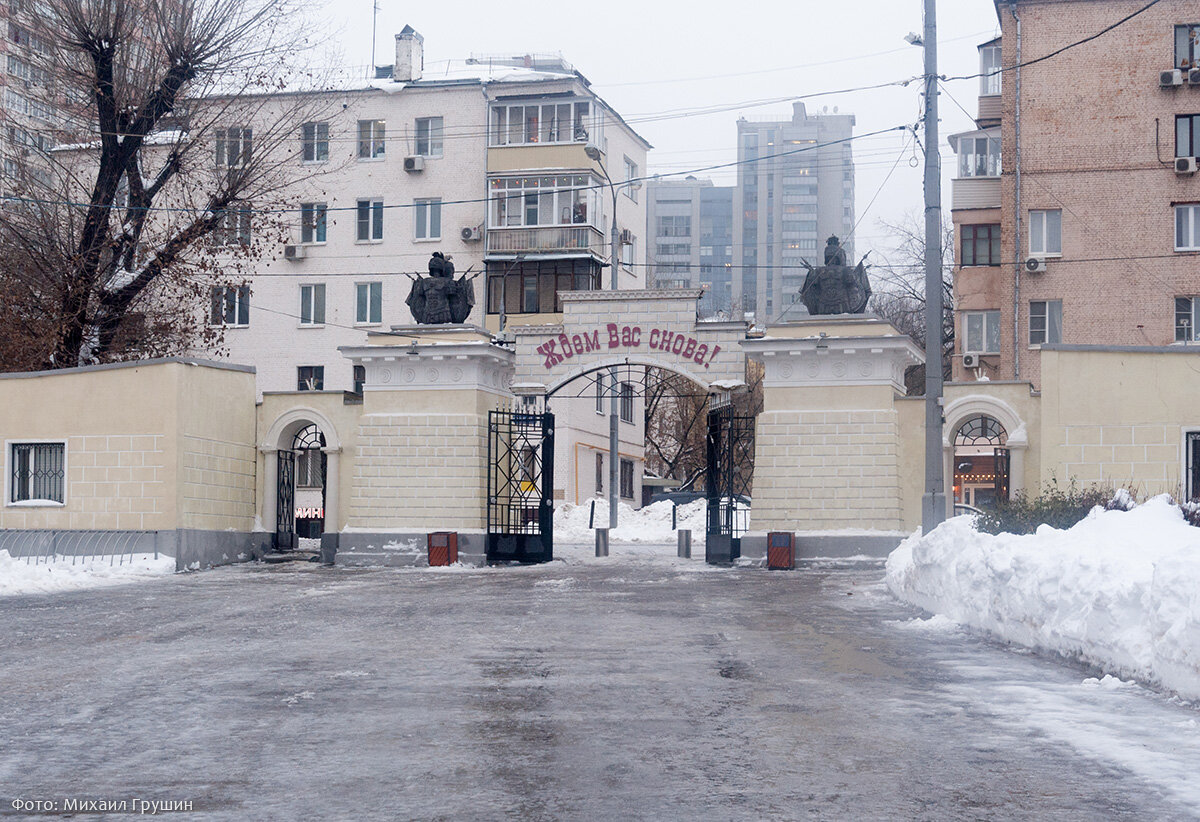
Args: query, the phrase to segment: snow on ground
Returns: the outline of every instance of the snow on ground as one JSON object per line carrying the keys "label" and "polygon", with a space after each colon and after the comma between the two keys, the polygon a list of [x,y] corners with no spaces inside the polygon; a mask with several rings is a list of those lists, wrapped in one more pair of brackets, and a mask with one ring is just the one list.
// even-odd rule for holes
{"label": "snow on ground", "polygon": [[[671,526],[672,506],[671,502],[661,501],[636,510],[624,503],[618,503],[618,527],[609,534],[610,547],[619,543],[630,544],[647,543],[674,544],[677,535]],[[594,545],[595,535],[589,524],[591,502],[582,505],[566,504],[556,508],[554,516],[554,539],[556,544],[583,544]],[[678,507],[677,528],[692,530],[693,549],[704,546],[706,515],[706,501],[701,499]],[[597,500],[595,506],[594,527],[608,527],[608,505],[606,500]]]}
{"label": "snow on ground", "polygon": [[953,517],[926,536],[912,535],[887,560],[887,583],[892,592],[903,600],[966,625],[983,629],[1014,643],[1079,658],[1111,674],[1155,683],[1190,699],[1200,699],[1200,528],[1190,527],[1168,497],[1158,497],[1128,512],[1095,510],[1085,519],[1066,531],[1043,526],[1033,535],[991,535],[975,531],[972,516]]}
{"label": "snow on ground", "polygon": [[12,558],[7,551],[0,550],[0,596],[36,593],[46,593],[109,586],[171,574],[175,572],[175,559],[161,554],[156,559],[153,554],[137,554],[120,557],[101,557],[82,559],[68,557]]}

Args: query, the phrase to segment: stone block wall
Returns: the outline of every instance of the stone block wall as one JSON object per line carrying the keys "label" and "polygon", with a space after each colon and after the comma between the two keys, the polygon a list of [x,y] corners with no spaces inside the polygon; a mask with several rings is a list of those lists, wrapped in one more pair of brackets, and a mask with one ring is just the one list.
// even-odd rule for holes
{"label": "stone block wall", "polygon": [[1062,473],[1055,477],[1061,484],[1074,480],[1082,485],[1103,484],[1131,487],[1141,496],[1160,493],[1176,493],[1180,490],[1182,462],[1180,424],[1148,423],[1128,425],[1065,425],[1061,430],[1064,441],[1058,448],[1058,464]]}
{"label": "stone block wall", "polygon": [[255,514],[256,451],[252,443],[238,443],[184,435],[180,454],[182,471],[180,514],[182,527],[209,530],[225,530],[229,528],[244,531],[252,530]]}
{"label": "stone block wall", "polygon": [[808,531],[846,529],[895,530],[902,527],[899,466],[897,456],[899,429],[896,410],[867,410],[809,411],[768,411],[759,415],[756,428],[756,457],[753,496],[753,526],[756,531]]}

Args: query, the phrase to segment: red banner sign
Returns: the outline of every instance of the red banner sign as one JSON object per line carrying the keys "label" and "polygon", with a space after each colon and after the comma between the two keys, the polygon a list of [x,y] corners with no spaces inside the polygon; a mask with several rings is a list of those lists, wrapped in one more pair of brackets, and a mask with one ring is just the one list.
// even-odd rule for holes
{"label": "red banner sign", "polygon": [[573,335],[561,334],[548,340],[535,350],[545,358],[544,367],[549,369],[576,356],[591,353],[640,350],[644,347],[651,351],[675,355],[707,369],[721,349],[719,345],[709,346],[686,334],[662,328],[651,328],[647,334],[640,326],[621,326],[610,322],[605,328]]}

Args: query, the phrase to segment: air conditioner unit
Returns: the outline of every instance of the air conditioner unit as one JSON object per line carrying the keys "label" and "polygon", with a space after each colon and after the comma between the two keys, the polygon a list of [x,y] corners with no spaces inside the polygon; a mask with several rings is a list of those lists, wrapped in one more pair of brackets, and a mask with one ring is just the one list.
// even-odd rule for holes
{"label": "air conditioner unit", "polygon": [[304,260],[306,251],[305,246],[289,244],[290,245],[285,245],[284,252],[285,260],[294,261]]}
{"label": "air conditioner unit", "polygon": [[1160,86],[1165,88],[1170,87],[1177,87],[1182,85],[1183,81],[1183,72],[1179,69],[1173,69],[1160,72]]}
{"label": "air conditioner unit", "polygon": [[425,164],[425,157],[418,155],[414,155],[405,157],[403,163],[404,170],[407,172],[419,172],[424,170]]}
{"label": "air conditioner unit", "polygon": [[629,229],[621,229],[619,236],[619,240],[622,245],[632,245],[633,239],[632,231]]}
{"label": "air conditioner unit", "polygon": [[1188,175],[1196,173],[1198,165],[1196,157],[1179,157],[1175,159],[1175,172],[1179,175]]}
{"label": "air conditioner unit", "polygon": [[1039,273],[1044,273],[1046,270],[1046,259],[1039,257],[1028,257],[1024,263],[1024,270],[1028,273],[1032,274]]}
{"label": "air conditioner unit", "polygon": [[1195,86],[1200,85],[1200,68],[1191,68],[1188,72],[1187,78],[1189,85]]}
{"label": "air conditioner unit", "polygon": [[463,227],[460,232],[461,239],[466,242],[472,242],[481,240],[483,235],[482,229],[481,225],[476,227]]}
{"label": "air conditioner unit", "polygon": [[962,355],[963,367],[970,369],[978,368],[980,365],[980,355],[976,353],[966,353]]}

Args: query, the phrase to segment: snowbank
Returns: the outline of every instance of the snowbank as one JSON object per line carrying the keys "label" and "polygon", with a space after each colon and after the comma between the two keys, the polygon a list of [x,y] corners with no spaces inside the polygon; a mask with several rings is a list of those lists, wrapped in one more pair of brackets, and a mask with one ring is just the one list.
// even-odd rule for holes
{"label": "snowbank", "polygon": [[110,566],[110,557],[71,561],[71,557],[40,558],[14,559],[5,551],[0,549],[0,596],[35,593],[47,593],[115,585],[142,579],[155,578],[175,573],[175,559],[160,554],[157,559],[151,554],[138,554],[115,558]]}
{"label": "snowbank", "polygon": [[[671,502],[661,501],[637,510],[624,503],[618,503],[618,527],[609,535],[610,543],[674,543],[677,537],[671,527],[672,506]],[[554,538],[556,543],[573,544],[594,544],[594,532],[588,527],[591,502],[582,505],[566,504],[556,509],[554,515]],[[692,530],[693,545],[704,545],[706,504],[703,499],[678,507],[678,528]],[[608,527],[608,505],[606,500],[596,500],[594,526]]]}
{"label": "snowbank", "polygon": [[916,534],[903,542],[887,560],[887,585],[897,597],[931,612],[992,633],[1012,642],[1076,657],[1115,674],[1156,683],[1187,698],[1200,699],[1200,529],[1188,525],[1168,497],[1158,497],[1128,512],[1095,509],[1086,519],[1066,531],[1043,526],[1034,535],[989,535],[974,530],[972,516],[954,517],[924,537]]}

